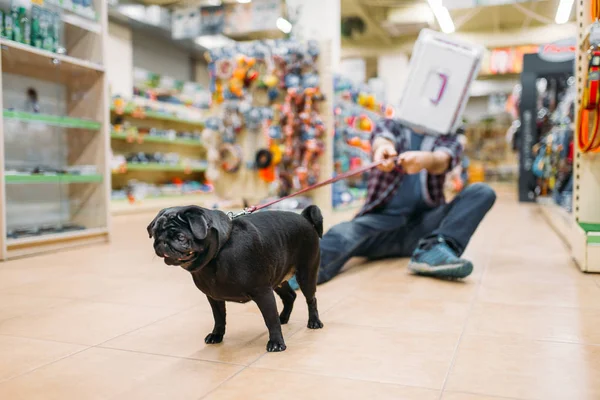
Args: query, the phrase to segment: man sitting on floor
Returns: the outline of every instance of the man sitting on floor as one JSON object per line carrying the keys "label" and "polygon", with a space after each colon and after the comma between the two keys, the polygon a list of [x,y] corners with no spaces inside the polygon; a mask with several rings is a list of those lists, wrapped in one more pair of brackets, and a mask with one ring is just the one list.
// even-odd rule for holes
{"label": "man sitting on floor", "polygon": [[[347,261],[353,257],[365,257],[372,260],[395,257],[411,257],[408,268],[414,274],[447,279],[463,279],[472,273],[473,265],[470,261],[460,258],[476,229],[495,201],[496,195],[488,185],[478,183],[466,187],[449,203],[445,202],[443,190],[445,175],[459,163],[462,149],[456,135],[434,136],[416,132],[389,118],[377,125],[373,137],[373,161],[385,160],[377,169],[372,170],[369,179],[366,203],[354,219],[334,226],[321,239],[321,265],[318,278],[319,284],[329,281],[337,275]],[[292,288],[298,288],[294,276],[290,281]],[[400,154],[398,161],[393,158]]]}

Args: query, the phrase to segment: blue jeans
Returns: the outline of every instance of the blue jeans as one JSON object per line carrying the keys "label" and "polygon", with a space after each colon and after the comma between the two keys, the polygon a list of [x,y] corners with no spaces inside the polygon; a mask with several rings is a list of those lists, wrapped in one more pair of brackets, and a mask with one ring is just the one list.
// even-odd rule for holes
{"label": "blue jeans", "polygon": [[417,247],[420,240],[439,235],[448,241],[460,256],[464,251],[473,234],[484,217],[494,204],[496,197],[495,193],[487,184],[477,183],[467,187],[450,202],[418,215],[409,217],[387,215],[383,213],[370,213],[332,227],[321,239],[321,264],[319,272],[319,284],[328,281],[338,274],[347,261],[353,257],[365,257],[369,259],[379,259],[397,257],[410,257]]}

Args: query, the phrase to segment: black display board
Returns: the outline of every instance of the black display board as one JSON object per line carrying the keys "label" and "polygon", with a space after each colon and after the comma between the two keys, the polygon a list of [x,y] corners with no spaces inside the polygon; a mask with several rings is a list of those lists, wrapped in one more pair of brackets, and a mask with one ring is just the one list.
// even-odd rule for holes
{"label": "black display board", "polygon": [[521,124],[519,158],[519,182],[518,189],[520,202],[534,202],[536,198],[536,179],[532,171],[532,167],[535,156],[533,152],[533,147],[539,140],[537,126],[537,102],[538,96],[536,83],[539,78],[546,78],[568,74],[574,74],[574,59],[568,60],[552,61],[547,55],[543,58],[538,54],[525,54],[523,61],[523,71],[521,75],[522,92],[520,102],[520,116]]}

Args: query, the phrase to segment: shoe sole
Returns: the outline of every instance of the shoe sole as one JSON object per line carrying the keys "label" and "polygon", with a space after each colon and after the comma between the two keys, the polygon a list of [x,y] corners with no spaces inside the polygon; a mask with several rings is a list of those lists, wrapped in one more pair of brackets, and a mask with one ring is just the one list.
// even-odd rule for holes
{"label": "shoe sole", "polygon": [[428,264],[420,263],[411,263],[407,266],[411,272],[417,275],[427,276],[448,279],[461,279],[465,278],[471,274],[473,270],[473,266],[469,261],[468,263],[452,264],[437,266],[432,266]]}

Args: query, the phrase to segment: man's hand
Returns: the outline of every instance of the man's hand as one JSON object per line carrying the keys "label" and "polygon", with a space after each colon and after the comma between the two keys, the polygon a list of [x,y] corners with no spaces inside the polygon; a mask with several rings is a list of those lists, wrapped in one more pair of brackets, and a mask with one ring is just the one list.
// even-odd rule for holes
{"label": "man's hand", "polygon": [[401,154],[398,160],[398,164],[401,165],[405,173],[410,174],[416,174],[424,169],[433,174],[441,174],[447,171],[450,163],[450,157],[447,153],[443,152],[410,151],[409,151],[408,151]]}
{"label": "man's hand", "polygon": [[387,140],[383,139],[380,141],[376,141],[374,147],[374,152],[373,161],[378,162],[384,160],[382,163],[377,166],[378,169],[385,172],[390,172],[395,168],[395,164],[394,159],[397,155],[394,144]]}

